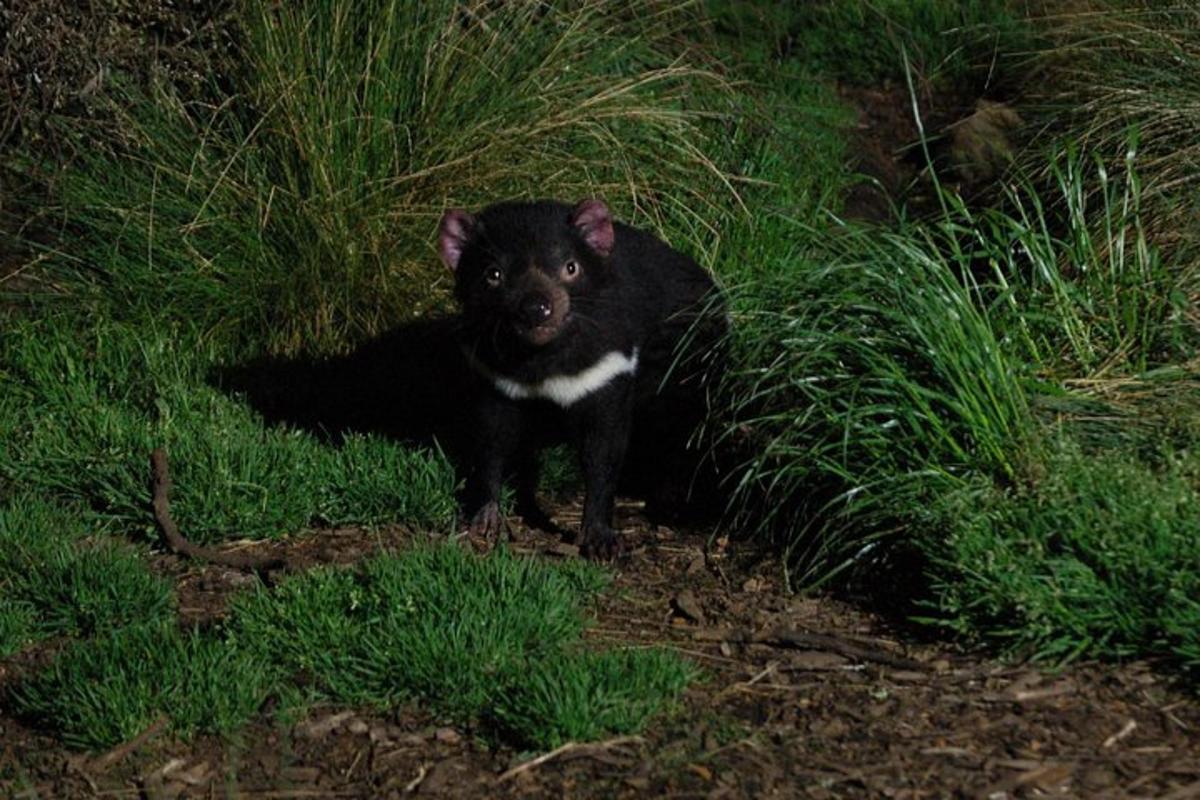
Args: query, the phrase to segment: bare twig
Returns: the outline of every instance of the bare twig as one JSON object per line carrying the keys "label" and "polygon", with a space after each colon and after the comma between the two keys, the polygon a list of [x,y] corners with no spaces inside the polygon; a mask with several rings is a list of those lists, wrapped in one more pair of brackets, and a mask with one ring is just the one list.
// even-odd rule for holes
{"label": "bare twig", "polygon": [[257,556],[226,552],[193,544],[180,533],[170,513],[169,497],[171,482],[166,451],[160,447],[151,452],[152,486],[152,502],[155,520],[168,546],[173,552],[187,557],[237,569],[253,571],[263,571],[283,567],[283,559],[267,556]]}
{"label": "bare twig", "polygon": [[169,723],[169,718],[164,714],[156,718],[149,726],[136,736],[99,756],[87,764],[87,770],[94,772],[102,772],[119,762],[146,743],[160,732]]}
{"label": "bare twig", "polygon": [[643,741],[641,736],[621,736],[602,742],[589,743],[569,742],[555,749],[520,764],[510,769],[499,776],[497,782],[504,782],[520,774],[568,753],[577,753],[584,755],[602,752],[626,744]]}
{"label": "bare twig", "polygon": [[1134,732],[1138,726],[1135,720],[1129,719],[1121,729],[1107,738],[1102,745],[1105,749],[1111,748]]}
{"label": "bare twig", "polygon": [[427,769],[425,764],[421,764],[417,775],[404,786],[404,793],[408,794],[416,790],[426,777],[427,773]]}

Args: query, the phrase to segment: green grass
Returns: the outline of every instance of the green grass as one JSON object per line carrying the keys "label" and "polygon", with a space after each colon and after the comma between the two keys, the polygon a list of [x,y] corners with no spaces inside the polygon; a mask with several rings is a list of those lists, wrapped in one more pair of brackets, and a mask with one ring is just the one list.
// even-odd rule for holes
{"label": "green grass", "polygon": [[865,86],[904,82],[905,59],[923,78],[934,84],[965,84],[976,74],[986,76],[997,55],[1025,48],[1030,30],[1009,2],[1001,0],[820,0],[802,3],[710,2],[719,26],[758,33],[755,42],[742,45],[750,49],[767,41],[777,58],[797,60],[813,73]]}
{"label": "green grass", "polygon": [[[940,184],[941,216],[885,229],[848,225],[838,229],[798,223],[784,253],[731,287],[733,364],[719,406],[718,446],[740,456],[730,478],[733,520],[779,544],[788,558],[793,583],[802,587],[854,585],[895,609],[914,599],[935,610],[923,619],[961,637],[1051,659],[1155,654],[1194,667],[1200,608],[1190,598],[1200,577],[1194,551],[1195,470],[1186,454],[1195,448],[1197,415],[1184,398],[1194,395],[1195,369],[1188,359],[1185,255],[1151,239],[1136,140],[1131,140],[1114,160],[1065,145],[1049,152],[1040,178],[1015,177],[994,207],[975,210]],[[1062,436],[1066,454],[1045,441]]]}
{"label": "green grass", "polygon": [[197,632],[182,633],[173,620],[134,624],[72,645],[47,668],[17,687],[11,700],[16,711],[56,730],[66,744],[78,748],[103,749],[131,739],[164,714],[169,717],[174,732],[185,737],[197,732],[229,733],[245,723],[257,711],[271,687],[271,675],[264,664],[245,651],[228,647],[218,638]]}
{"label": "green grass", "polygon": [[172,623],[131,625],[74,645],[47,670],[18,686],[13,696],[17,710],[52,725],[71,745],[96,748],[126,740],[165,713],[181,736],[201,732],[229,733],[245,722],[269,696],[281,696],[300,706],[316,701],[387,708],[416,699],[457,724],[479,724],[483,733],[520,746],[547,748],[566,740],[638,731],[698,674],[674,654],[629,650],[591,651],[580,646],[590,600],[607,582],[606,573],[581,561],[557,568],[499,551],[486,559],[446,544],[370,559],[357,571],[323,569],[287,579],[275,589],[261,588],[236,598],[230,617],[219,631],[181,633]]}
{"label": "green grass", "polygon": [[962,284],[953,255],[939,231],[914,228],[899,232],[850,229],[824,246],[794,251],[778,272],[732,288],[734,364],[724,387],[725,416],[720,441],[744,456],[734,475],[733,511],[741,523],[779,541],[792,563],[799,585],[826,583],[865,553],[864,546],[879,537],[900,533],[927,501],[975,470],[1004,481],[1018,475],[1032,452],[1032,421],[1016,364],[1007,357],[973,286]]}
{"label": "green grass", "polygon": [[455,476],[440,453],[415,450],[376,437],[350,436],[341,447],[331,447],[300,431],[266,427],[248,407],[205,383],[206,365],[216,360],[215,349],[184,326],[140,328],[125,324],[79,324],[69,317],[54,314],[40,321],[10,321],[10,334],[0,345],[0,363],[7,389],[0,401],[0,475],[13,484],[87,508],[93,519],[126,530],[154,535],[149,506],[149,452],[164,446],[170,455],[174,483],[172,513],[186,535],[198,541],[291,534],[307,526],[404,521],[414,525],[443,525],[453,516]]}
{"label": "green grass", "polygon": [[36,611],[29,603],[13,598],[11,592],[5,591],[3,595],[4,604],[0,609],[0,658],[6,658],[19,652],[31,643],[39,638],[40,633],[37,628]]}
{"label": "green grass", "polygon": [[173,610],[173,596],[168,582],[152,574],[138,553],[128,546],[103,538],[92,540],[83,538],[87,529],[83,516],[28,494],[16,496],[0,506],[0,600],[5,608],[0,614],[0,653],[11,655],[36,640],[51,636],[89,636],[139,622],[167,618]]}
{"label": "green grass", "polygon": [[1031,485],[1004,490],[988,485],[973,485],[945,497],[932,516],[930,530],[943,533],[923,539],[931,558],[936,616],[930,620],[968,638],[989,640],[1006,650],[1058,661],[1079,656],[1121,658],[1164,656],[1193,668],[1200,666],[1200,561],[1200,504],[1195,457],[1169,456],[1162,468],[1153,469],[1123,451],[1082,452],[1068,445],[1046,463],[1046,475]]}
{"label": "green grass", "polygon": [[601,652],[584,651],[557,655],[539,660],[497,700],[491,712],[497,725],[519,741],[535,743],[544,748],[554,748],[569,742],[596,740],[605,736],[635,734],[642,730],[651,718],[668,706],[699,674],[696,668],[673,653],[664,651],[627,649]]}
{"label": "green grass", "polygon": [[1040,191],[1031,179],[1015,180],[1004,192],[1002,206],[973,214],[957,203],[958,225],[971,236],[969,257],[988,266],[990,279],[998,283],[1002,298],[992,312],[999,326],[1009,331],[1021,359],[1047,373],[1090,378],[1141,371],[1170,360],[1186,349],[1184,311],[1189,280],[1184,269],[1164,258],[1147,229],[1139,155],[1135,139],[1128,141],[1121,161],[1082,154],[1070,145],[1050,156],[1044,170],[1053,183]]}
{"label": "green grass", "polygon": [[[138,321],[184,318],[219,340],[280,353],[335,351],[448,301],[450,280],[432,248],[437,218],[450,205],[474,207],[504,197],[602,195],[626,216],[699,238],[712,230],[733,200],[706,152],[726,84],[685,46],[684,32],[701,23],[694,9],[672,0],[657,0],[615,10],[599,0],[567,4],[491,4],[468,9],[451,0],[410,5],[388,0],[309,0],[277,7],[244,4],[239,27],[243,40],[233,94],[183,98],[165,86],[112,90],[125,141],[82,153],[52,187],[70,231],[50,253],[46,273],[76,298],[90,296],[105,316]],[[30,155],[29,172],[41,168]]]}
{"label": "green grass", "polygon": [[1029,103],[1049,132],[1067,135],[1082,148],[1112,156],[1124,150],[1131,128],[1140,133],[1141,168],[1150,227],[1165,241],[1189,251],[1189,268],[1194,277],[1197,269],[1193,198],[1199,176],[1195,167],[1200,148],[1193,134],[1200,120],[1197,98],[1200,75],[1200,11],[1190,3],[1152,2],[1096,2],[1082,12],[1051,14],[1037,21],[1047,43],[1035,52],[1033,79],[1028,87]]}
{"label": "green grass", "polygon": [[[453,517],[456,480],[443,456],[353,434],[335,448],[299,431],[266,426],[245,404],[209,385],[214,368],[265,354],[312,355],[346,350],[363,339],[447,302],[450,282],[432,250],[437,218],[448,205],[476,206],[504,197],[603,195],[622,214],[703,249],[735,205],[733,190],[711,159],[734,97],[717,64],[694,46],[705,22],[693,4],[659,0],[616,9],[603,2],[540,4],[309,0],[277,7],[238,6],[231,57],[217,66],[223,85],[141,83],[115,73],[99,101],[120,137],[81,149],[64,170],[35,142],[6,156],[5,170],[51,198],[27,247],[37,253],[0,343],[0,497],[16,510],[27,493],[44,499],[46,509],[71,507],[80,529],[151,537],[147,456],[157,446],[171,454],[174,516],[185,534],[197,542],[280,535],[311,526],[401,521],[415,527],[444,526]],[[182,632],[169,622],[170,597],[124,547],[74,540],[12,557],[14,576],[3,578],[0,645],[7,654],[52,631],[78,637],[50,667],[23,682],[11,698],[22,713],[55,729],[73,746],[104,747],[126,740],[166,713],[178,734],[234,731],[272,695],[289,704],[322,700],[387,706],[408,698],[524,746],[636,727],[680,689],[689,670],[658,654],[596,655],[580,646],[586,602],[604,578],[585,564],[553,569],[502,556],[483,561],[445,550],[374,560],[357,573],[320,571],[241,600],[224,629]],[[490,710],[528,674],[562,701],[527,710],[508,701],[506,718]],[[593,658],[604,676],[581,692],[554,683],[590,680]],[[22,526],[17,541],[35,542],[38,531]],[[598,716],[587,728],[577,717],[594,706]],[[542,663],[563,666],[561,677],[537,670]],[[66,117],[60,134],[78,142]]]}
{"label": "green grass", "polygon": [[584,595],[571,578],[528,559],[515,559],[500,553],[489,559],[474,558],[453,547],[440,547],[369,562],[360,575],[326,569],[292,580],[275,590],[247,596],[235,606],[233,635],[277,659],[287,673],[306,675],[317,690],[333,701],[385,707],[417,696],[458,721],[470,719],[493,701],[500,686],[514,680],[542,656],[553,654],[582,633]]}

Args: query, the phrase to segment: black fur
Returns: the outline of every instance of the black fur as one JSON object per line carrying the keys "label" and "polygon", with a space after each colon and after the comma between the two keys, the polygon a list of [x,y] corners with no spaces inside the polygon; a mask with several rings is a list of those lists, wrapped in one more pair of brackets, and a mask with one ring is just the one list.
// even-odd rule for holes
{"label": "black fur", "polygon": [[[456,275],[456,295],[461,307],[460,343],[480,380],[475,413],[478,448],[472,477],[472,534],[497,536],[501,523],[498,500],[503,479],[510,466],[520,465],[518,503],[533,506],[535,449],[560,430],[575,444],[586,485],[580,550],[589,557],[610,558],[620,552],[620,538],[611,528],[614,496],[636,416],[655,431],[654,471],[677,482],[687,439],[704,412],[705,381],[711,376],[710,361],[725,328],[725,311],[710,276],[692,260],[649,233],[612,221],[605,204],[592,199],[573,206],[551,201],[494,204],[475,216],[459,211],[446,212],[438,239],[443,258]],[[637,358],[637,372],[614,376],[606,385],[566,405],[541,398],[514,398],[495,388],[498,377],[532,387],[551,377],[577,375],[613,352]]]}

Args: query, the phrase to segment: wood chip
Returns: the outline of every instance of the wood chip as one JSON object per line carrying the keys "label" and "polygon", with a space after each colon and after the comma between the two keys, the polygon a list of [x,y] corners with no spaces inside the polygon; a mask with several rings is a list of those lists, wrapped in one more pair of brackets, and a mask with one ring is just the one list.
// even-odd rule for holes
{"label": "wood chip", "polygon": [[849,663],[848,659],[835,653],[816,650],[801,650],[790,655],[787,662],[788,669],[818,671],[844,668]]}
{"label": "wood chip", "polygon": [[1063,681],[1049,687],[1019,691],[1012,694],[1012,698],[1018,702],[1029,702],[1072,694],[1076,691],[1075,685],[1069,681]]}
{"label": "wood chip", "polygon": [[1105,749],[1111,748],[1134,732],[1138,726],[1135,720],[1129,719],[1121,729],[1107,738],[1102,745]]}

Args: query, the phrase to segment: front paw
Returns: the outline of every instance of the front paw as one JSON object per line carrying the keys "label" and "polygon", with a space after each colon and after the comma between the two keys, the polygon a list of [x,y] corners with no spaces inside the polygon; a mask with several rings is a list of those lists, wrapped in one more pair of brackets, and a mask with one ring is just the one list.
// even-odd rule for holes
{"label": "front paw", "polygon": [[474,542],[489,547],[498,540],[503,526],[503,520],[498,501],[491,501],[486,503],[473,515],[467,532],[470,539]]}
{"label": "front paw", "polygon": [[606,526],[587,529],[583,532],[580,552],[583,557],[598,561],[612,561],[621,555],[624,551],[624,544],[621,536],[610,528]]}

